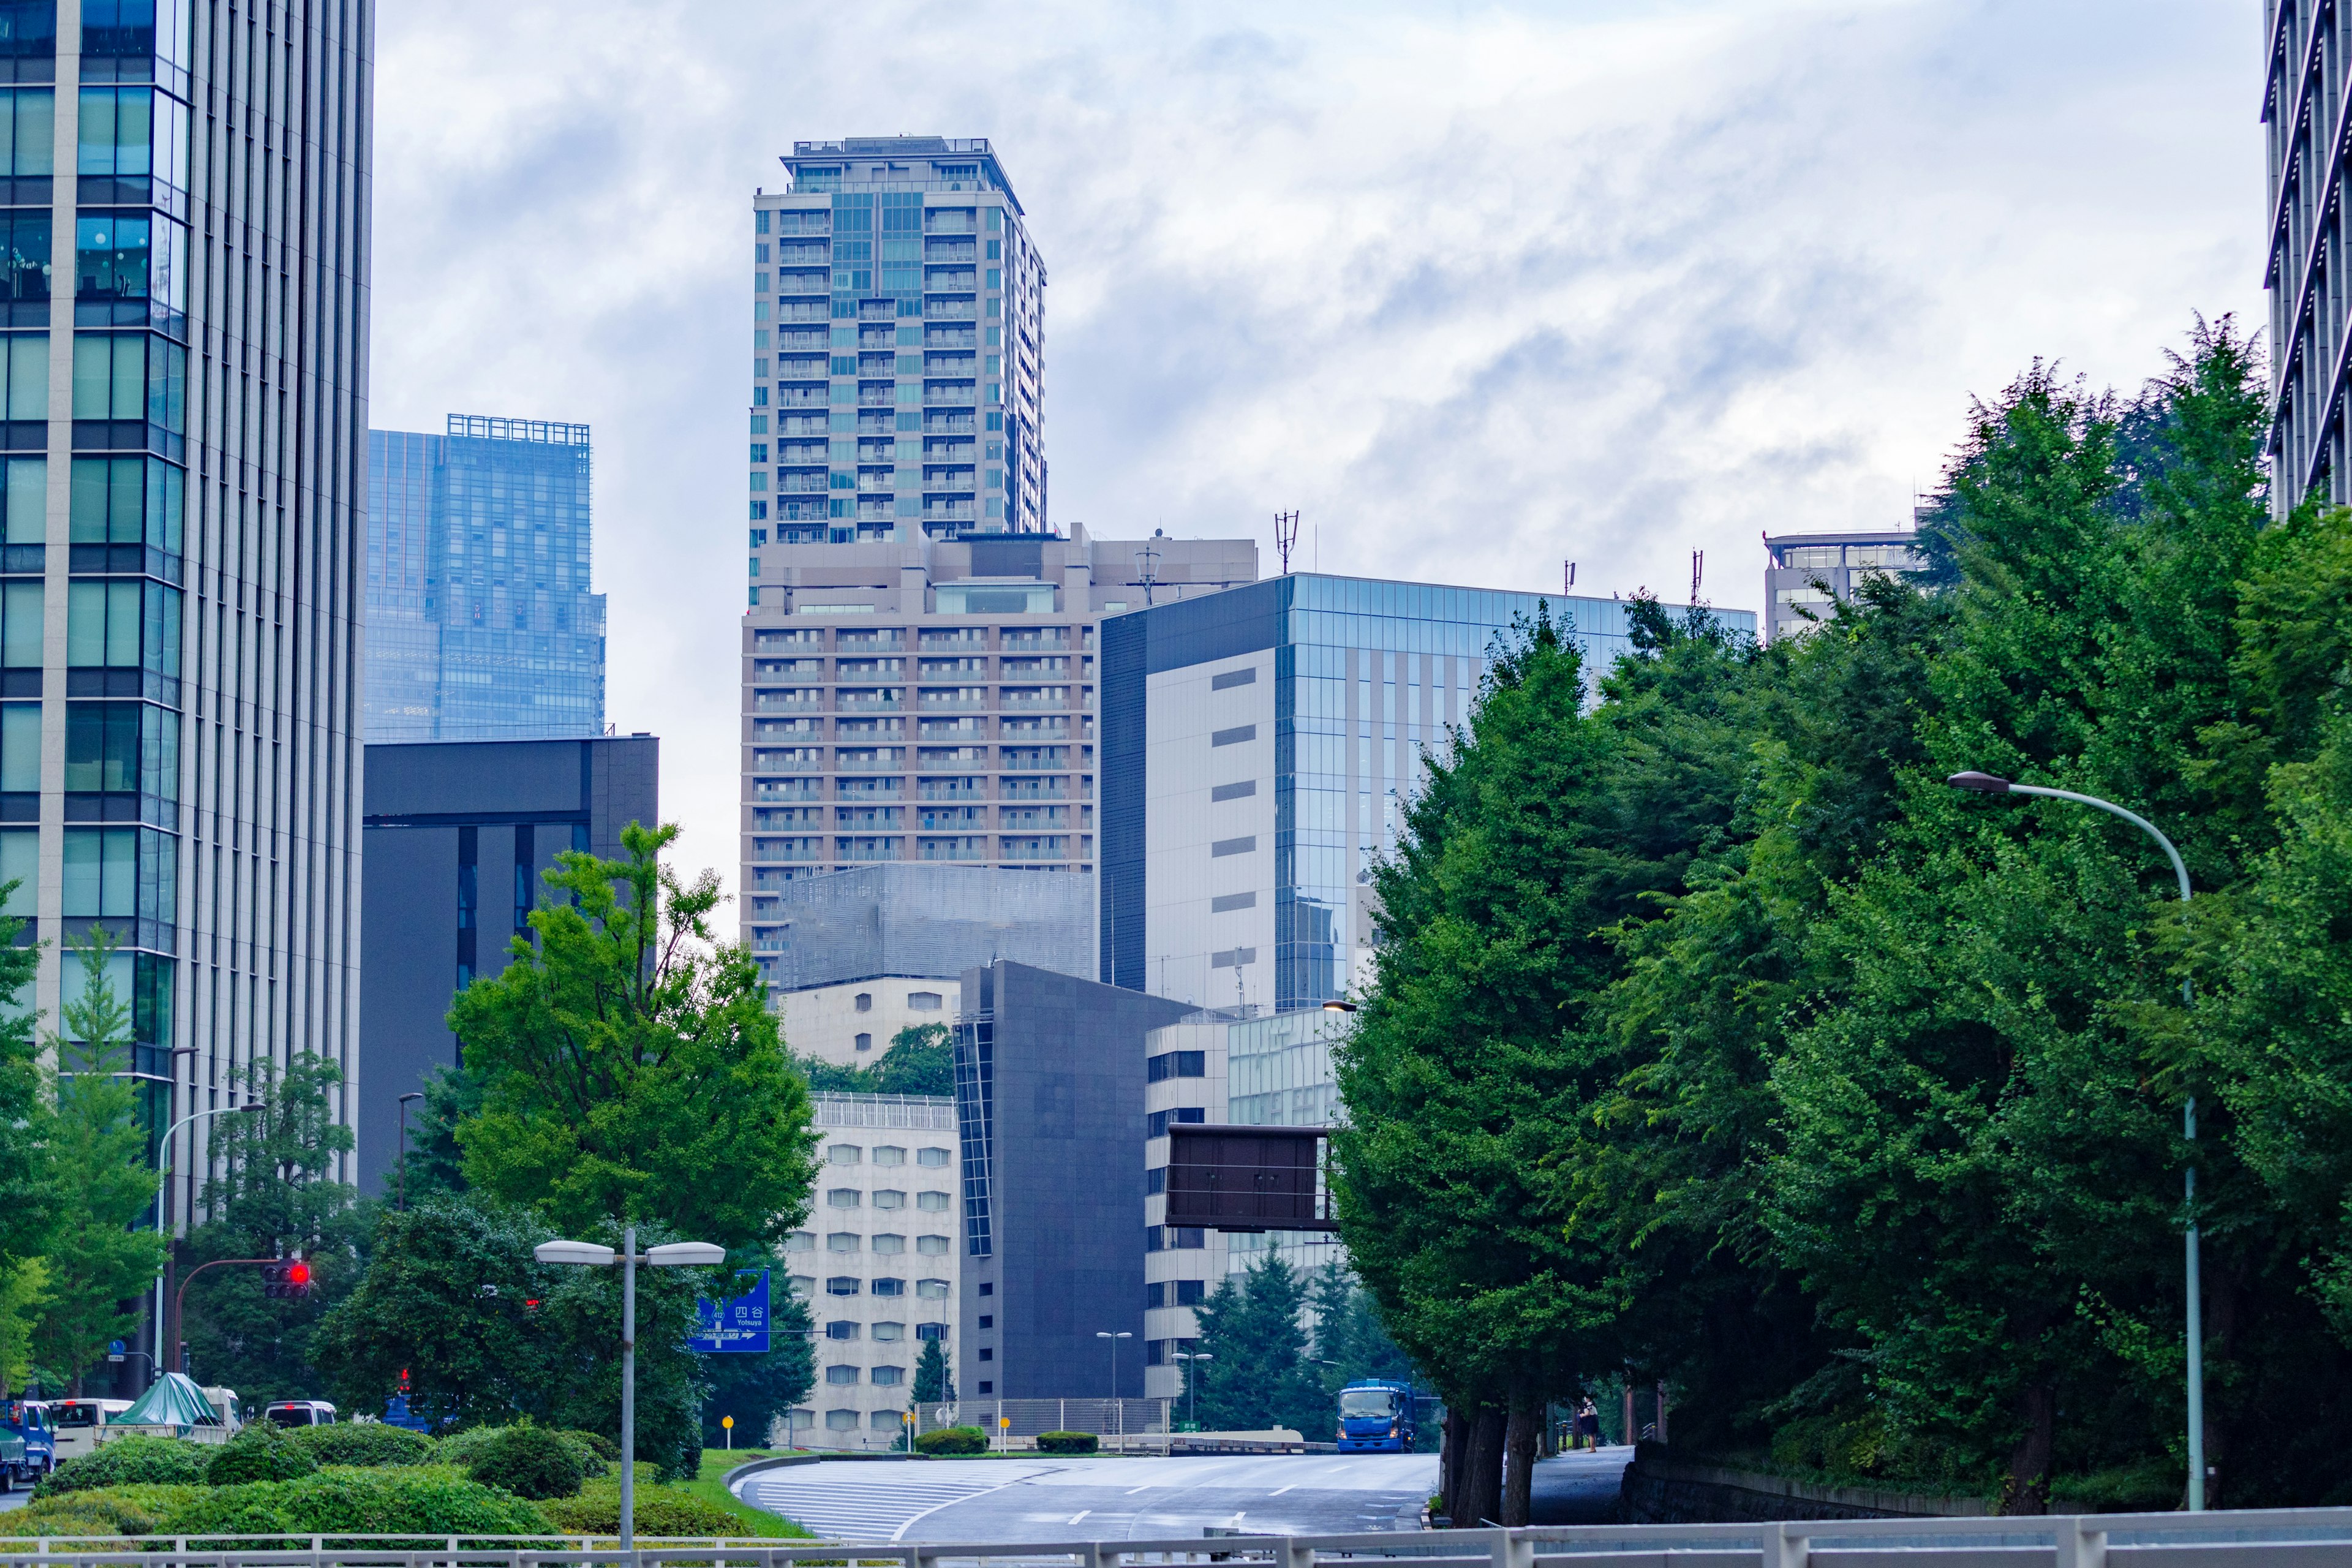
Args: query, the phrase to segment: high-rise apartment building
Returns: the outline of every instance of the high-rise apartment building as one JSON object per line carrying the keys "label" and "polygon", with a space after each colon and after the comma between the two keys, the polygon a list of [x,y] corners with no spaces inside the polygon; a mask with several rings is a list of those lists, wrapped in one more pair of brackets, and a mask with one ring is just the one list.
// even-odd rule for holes
{"label": "high-rise apartment building", "polygon": [[2346,357],[2347,305],[2352,299],[2339,259],[2345,246],[2345,219],[2337,193],[2352,154],[2347,144],[2346,71],[2352,64],[2352,13],[2326,0],[2265,0],[2266,80],[2263,109],[2270,176],[2264,283],[2269,294],[2273,383],[2269,444],[2273,509],[2282,516],[2315,489],[2337,504],[2352,498],[2352,415],[2347,415],[2352,369]]}
{"label": "high-rise apartment building", "polygon": [[986,141],[891,136],[799,142],[785,159],[789,189],[754,196],[753,389],[750,419],[751,520],[777,543],[959,537],[971,531],[1035,532],[1045,528],[1046,470],[1042,446],[1044,265],[1028,236],[1024,211]]}
{"label": "high-rise apartment building", "polygon": [[[118,939],[117,994],[132,1004],[131,1070],[152,1088],[147,1112],[158,1121],[233,1103],[253,1062],[313,1050],[339,1062],[355,1087],[358,967],[360,560],[365,489],[373,7],[362,0],[325,0],[298,8],[267,0],[7,0],[0,5],[0,220],[9,230],[0,326],[0,877],[16,883],[7,906],[46,946],[33,1004],[55,1020],[71,948],[100,925]],[[205,1121],[170,1141],[173,1170],[204,1168]]]}
{"label": "high-rise apartment building", "polygon": [[445,435],[370,431],[365,724],[369,742],[583,737],[604,729],[605,597],[591,591],[591,438],[587,425],[451,414]]}
{"label": "high-rise apartment building", "polygon": [[1245,541],[1093,541],[1076,527],[1068,538],[1042,532],[928,540],[918,532],[859,542],[766,544],[754,551],[754,598],[743,627],[743,930],[776,990],[818,983],[793,956],[792,921],[781,892],[793,879],[880,860],[1080,872],[1094,868],[1096,635],[1100,617],[1150,604],[1183,602],[1256,578],[1255,544]]}

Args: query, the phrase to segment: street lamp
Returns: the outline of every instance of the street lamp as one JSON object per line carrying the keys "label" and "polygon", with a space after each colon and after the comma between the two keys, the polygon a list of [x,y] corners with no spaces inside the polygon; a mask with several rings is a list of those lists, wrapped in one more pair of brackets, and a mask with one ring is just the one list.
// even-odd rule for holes
{"label": "street lamp", "polygon": [[1359,1010],[1359,1005],[1340,999],[1327,999],[1321,1005],[1322,1011],[1337,1014],[1353,1014]]}
{"label": "street lamp", "polygon": [[1124,1411],[1118,1394],[1117,1374],[1117,1351],[1118,1342],[1133,1337],[1129,1331],[1110,1332],[1098,1331],[1095,1336],[1110,1342],[1111,1360],[1111,1384],[1110,1395],[1112,1404],[1118,1415],[1120,1448],[1123,1453]]}
{"label": "street lamp", "polygon": [[405,1128],[405,1119],[409,1103],[425,1098],[422,1091],[412,1091],[398,1096],[400,1152],[397,1177],[398,1188],[396,1205],[399,1210],[405,1212],[404,1181],[409,1151]]}
{"label": "street lamp", "polygon": [[[2193,1159],[2184,1170],[2188,1443],[2189,1471],[2188,1507],[2190,1511],[2203,1511],[2205,1486],[2200,1237],[2195,1210],[2196,1173]],[[2160,845],[2176,875],[2180,900],[2185,907],[2191,900],[2191,887],[2185,865],[2173,843],[2149,821],[2114,803],[2084,794],[2020,784],[1981,772],[1963,772],[1949,776],[1946,783],[1956,789],[1993,795],[2018,794],[2067,801],[2103,810],[2140,828]],[[2196,1100],[2192,1094],[2184,1100],[2184,1137],[2193,1144],[2197,1137]],[[2192,984],[2185,978],[2182,984],[2184,1007],[2193,1004]]]}
{"label": "street lamp", "polygon": [[[1197,1395],[1196,1382],[1191,1368],[1185,1368],[1185,1382],[1188,1403],[1188,1419],[1197,1430]],[[1210,1352],[1177,1352],[1172,1353],[1174,1359],[1180,1362],[1207,1362],[1215,1359]]]}
{"label": "street lamp", "polygon": [[[217,1107],[190,1113],[172,1123],[158,1149],[158,1189],[156,1196],[155,1226],[160,1239],[163,1238],[168,1163],[177,1132],[195,1121],[217,1115],[261,1110],[259,1100],[241,1104]],[[160,1269],[155,1281],[154,1326],[154,1350],[150,1361],[152,1373],[160,1375],[165,1352],[164,1274]],[[173,1047],[172,1056],[194,1055],[195,1047]]]}
{"label": "street lamp", "polygon": [[641,1255],[635,1250],[635,1225],[625,1226],[621,1253],[603,1245],[560,1239],[539,1244],[532,1254],[539,1263],[608,1267],[617,1260],[624,1264],[624,1303],[619,1529],[621,1551],[634,1552],[635,1306],[636,1266],[641,1262],[654,1267],[715,1266],[725,1262],[725,1249],[711,1243],[674,1243],[653,1247]]}

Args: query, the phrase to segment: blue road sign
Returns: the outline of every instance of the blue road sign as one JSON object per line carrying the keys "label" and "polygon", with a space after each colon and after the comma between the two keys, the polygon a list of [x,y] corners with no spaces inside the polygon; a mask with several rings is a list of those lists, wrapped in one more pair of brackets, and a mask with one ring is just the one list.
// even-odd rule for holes
{"label": "blue road sign", "polygon": [[769,1270],[738,1270],[737,1279],[752,1280],[744,1293],[721,1303],[701,1299],[698,1303],[699,1330],[688,1342],[688,1349],[700,1352],[764,1352],[770,1349],[769,1305],[770,1279]]}

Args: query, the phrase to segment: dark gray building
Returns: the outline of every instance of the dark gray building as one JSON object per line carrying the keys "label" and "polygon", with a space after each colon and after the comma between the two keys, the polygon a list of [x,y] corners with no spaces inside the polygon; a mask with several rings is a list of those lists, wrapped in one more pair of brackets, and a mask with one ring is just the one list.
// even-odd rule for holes
{"label": "dark gray building", "polygon": [[376,1194],[399,1159],[398,1095],[420,1088],[435,1068],[457,1062],[457,1042],[444,1022],[451,996],[476,974],[497,974],[506,964],[509,943],[541,895],[541,876],[569,848],[617,858],[627,823],[657,823],[658,741],[644,734],[620,739],[378,743],[365,748],[362,983],[368,988],[356,1118],[362,1192]]}
{"label": "dark gray building", "polygon": [[1132,1335],[1118,1346],[1118,1394],[1140,1398],[1144,1390],[1143,1169],[1135,1155],[1146,1133],[1144,1036],[1194,1011],[1186,1005],[1005,961],[964,972],[955,1054],[963,1220],[958,1388],[965,1399],[1106,1396],[1111,1391],[1111,1347],[1096,1336],[1104,1331]]}

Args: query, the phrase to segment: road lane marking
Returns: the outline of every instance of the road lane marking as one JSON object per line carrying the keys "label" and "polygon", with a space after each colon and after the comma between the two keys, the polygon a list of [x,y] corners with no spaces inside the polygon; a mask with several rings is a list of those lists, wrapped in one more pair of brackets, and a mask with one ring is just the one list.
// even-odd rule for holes
{"label": "road lane marking", "polygon": [[1080,1522],[1091,1513],[1090,1510],[1081,1511],[1067,1521],[1068,1524],[1075,1525]]}
{"label": "road lane marking", "polygon": [[1292,1483],[1272,1492],[1269,1496],[1279,1496],[1292,1489],[1297,1483]]}

